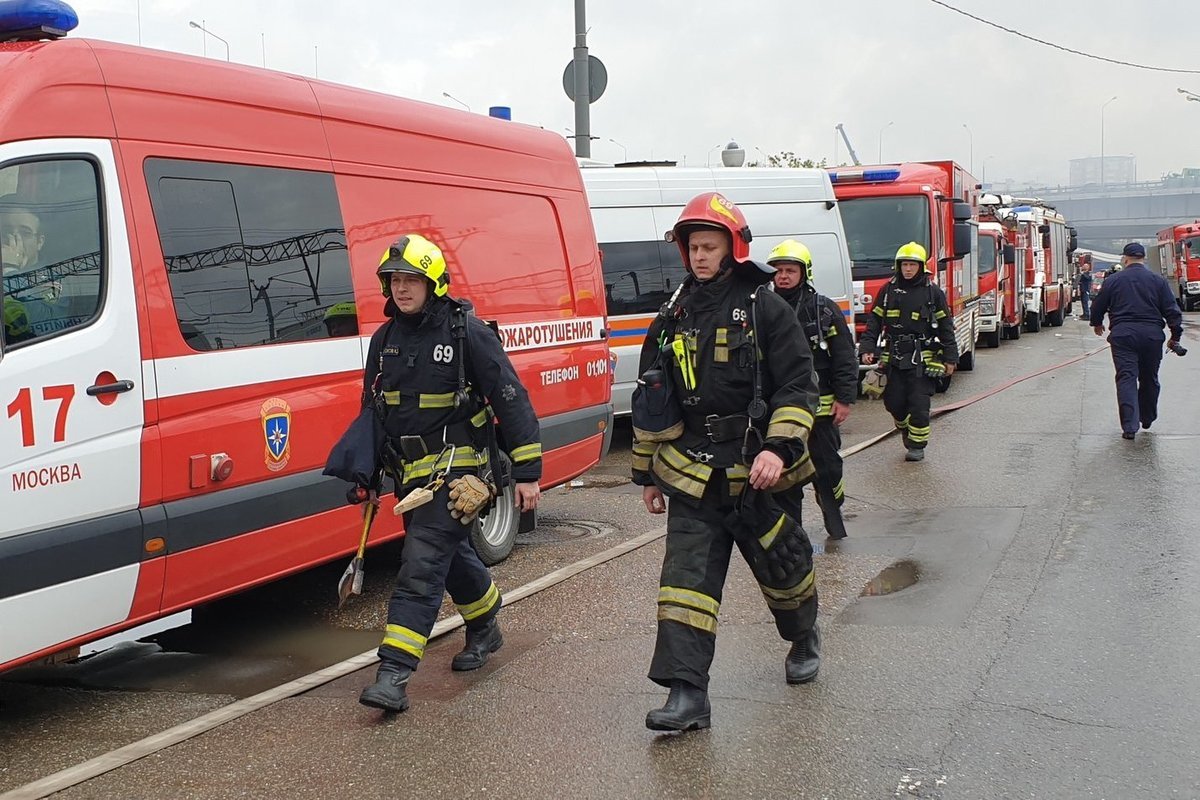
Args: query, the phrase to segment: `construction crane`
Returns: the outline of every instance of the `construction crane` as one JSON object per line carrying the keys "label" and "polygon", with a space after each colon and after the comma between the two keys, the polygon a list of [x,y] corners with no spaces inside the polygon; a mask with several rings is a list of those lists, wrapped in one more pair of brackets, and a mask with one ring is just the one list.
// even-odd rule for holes
{"label": "construction crane", "polygon": [[855,166],[862,165],[843,127],[842,123],[837,123],[836,128],[845,143],[852,161]]}

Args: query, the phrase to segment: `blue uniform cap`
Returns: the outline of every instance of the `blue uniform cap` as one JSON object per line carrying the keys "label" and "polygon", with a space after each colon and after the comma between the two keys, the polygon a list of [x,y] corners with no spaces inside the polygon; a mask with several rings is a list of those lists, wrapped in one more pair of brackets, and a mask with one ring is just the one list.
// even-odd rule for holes
{"label": "blue uniform cap", "polygon": [[1145,247],[1140,243],[1136,242],[1132,242],[1125,245],[1121,254],[1128,257],[1140,258],[1144,258],[1146,255]]}

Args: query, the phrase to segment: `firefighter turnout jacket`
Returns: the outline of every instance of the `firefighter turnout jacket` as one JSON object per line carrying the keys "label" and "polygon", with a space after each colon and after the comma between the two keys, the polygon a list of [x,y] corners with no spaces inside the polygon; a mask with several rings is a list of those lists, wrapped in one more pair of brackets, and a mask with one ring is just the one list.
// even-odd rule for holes
{"label": "firefighter turnout jacket", "polygon": [[[785,470],[772,491],[780,491],[808,482],[814,473],[806,445],[818,401],[809,349],[794,346],[801,334],[795,312],[784,300],[760,284],[764,276],[747,274],[755,269],[741,266],[724,271],[712,280],[701,284],[689,276],[676,304],[668,307],[652,322],[641,352],[639,375],[659,361],[672,378],[676,401],[681,403],[684,429],[678,440],[662,442],[633,441],[632,482],[644,486],[656,484],[669,496],[698,505],[710,480],[723,471],[731,495],[739,495],[747,484],[750,463],[762,445],[781,456]],[[749,436],[751,446],[743,453],[749,423],[748,410],[755,397],[756,346],[762,399],[767,409]]]}
{"label": "firefighter turnout jacket", "polygon": [[854,404],[857,398],[858,371],[853,339],[841,308],[831,299],[822,295],[806,282],[791,290],[776,290],[794,309],[810,346],[813,358],[813,368],[818,382],[819,398],[817,416],[831,416],[834,401],[849,405]]}
{"label": "firefighter turnout jacket", "polygon": [[923,272],[910,281],[898,276],[886,283],[869,316],[861,345],[864,353],[872,353],[889,369],[925,369],[942,367],[946,364],[958,364],[958,353],[950,311],[944,292],[930,281],[927,273]]}
{"label": "firefighter turnout jacket", "polygon": [[[399,463],[384,465],[396,480],[398,490],[444,471],[481,473],[488,471],[490,427],[494,416],[500,421],[500,439],[512,462],[511,479],[518,483],[539,481],[543,467],[539,424],[529,398],[495,332],[471,313],[469,304],[449,297],[431,299],[423,314],[408,316],[398,314],[372,335],[364,376],[363,402],[379,409],[388,441],[393,444]],[[499,486],[499,469],[494,476]],[[466,384],[460,393],[460,379]]]}

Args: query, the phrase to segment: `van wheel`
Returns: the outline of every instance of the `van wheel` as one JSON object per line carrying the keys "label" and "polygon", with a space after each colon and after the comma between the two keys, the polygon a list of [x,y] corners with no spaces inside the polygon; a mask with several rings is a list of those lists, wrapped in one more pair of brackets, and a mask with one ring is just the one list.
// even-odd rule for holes
{"label": "van wheel", "polygon": [[478,519],[472,524],[470,535],[471,542],[483,563],[488,566],[499,563],[509,556],[514,546],[520,523],[521,514],[514,505],[515,493],[511,479],[486,517]]}

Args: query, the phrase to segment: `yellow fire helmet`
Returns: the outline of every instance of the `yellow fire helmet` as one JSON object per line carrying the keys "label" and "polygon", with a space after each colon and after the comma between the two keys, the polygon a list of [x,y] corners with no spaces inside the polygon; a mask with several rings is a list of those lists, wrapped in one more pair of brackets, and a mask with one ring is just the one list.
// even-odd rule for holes
{"label": "yellow fire helmet", "polygon": [[444,257],[440,249],[426,238],[418,234],[409,234],[397,240],[383,253],[377,271],[382,293],[386,297],[390,297],[390,274],[395,273],[406,273],[419,275],[428,279],[433,285],[433,294],[438,297],[446,297],[449,287],[449,276]]}
{"label": "yellow fire helmet", "polygon": [[898,273],[901,262],[908,261],[915,261],[920,263],[926,272],[931,272],[927,260],[927,251],[922,245],[914,241],[910,242],[900,247],[897,252],[895,258],[895,265]]}
{"label": "yellow fire helmet", "polygon": [[329,321],[337,318],[352,317],[357,317],[357,310],[355,302],[342,302],[330,306],[323,315],[323,321]]}
{"label": "yellow fire helmet", "polygon": [[780,262],[794,262],[803,266],[807,283],[811,284],[813,280],[813,265],[811,253],[805,245],[793,239],[788,239],[773,247],[767,259],[767,263],[773,267]]}

